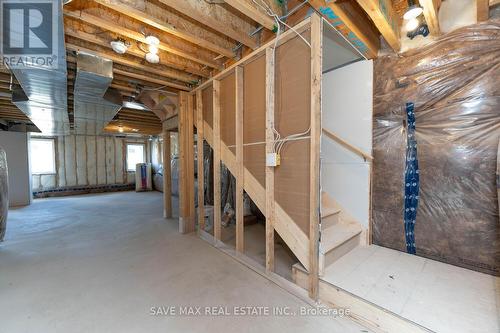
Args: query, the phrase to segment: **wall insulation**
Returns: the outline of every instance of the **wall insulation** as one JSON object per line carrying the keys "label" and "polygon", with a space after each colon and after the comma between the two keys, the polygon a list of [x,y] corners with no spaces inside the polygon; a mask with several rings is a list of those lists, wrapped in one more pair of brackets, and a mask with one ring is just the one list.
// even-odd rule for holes
{"label": "wall insulation", "polygon": [[56,174],[41,175],[37,174],[32,174],[32,188],[34,193],[46,191],[66,189],[70,191],[75,188],[82,189],[98,186],[104,189],[103,185],[135,184],[135,172],[126,172],[126,143],[141,143],[145,144],[147,159],[150,163],[150,142],[144,139],[134,138],[122,138],[111,136],[75,135],[54,137],[56,153]]}
{"label": "wall insulation", "polygon": [[464,27],[444,36],[429,46],[398,56],[387,56],[379,58],[375,63],[374,122],[373,239],[376,244],[405,251],[405,238],[403,221],[405,157],[406,151],[406,125],[405,102],[415,102],[417,154],[420,171],[420,193],[415,226],[416,254],[448,263],[500,276],[500,229],[496,177],[497,159],[500,130],[500,21]]}

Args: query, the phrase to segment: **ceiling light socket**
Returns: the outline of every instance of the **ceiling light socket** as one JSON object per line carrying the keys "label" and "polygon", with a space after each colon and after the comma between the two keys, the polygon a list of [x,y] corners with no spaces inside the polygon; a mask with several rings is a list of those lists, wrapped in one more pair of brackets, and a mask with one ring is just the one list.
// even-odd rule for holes
{"label": "ceiling light socket", "polygon": [[128,48],[128,47],[124,41],[120,39],[115,39],[117,40],[114,40],[110,43],[113,50],[115,52],[119,54],[123,54],[127,52]]}
{"label": "ceiling light socket", "polygon": [[405,20],[409,20],[414,19],[421,15],[423,12],[423,8],[414,4],[410,6],[409,6],[405,13],[404,13],[403,17]]}
{"label": "ceiling light socket", "polygon": [[149,45],[149,53],[156,54],[158,53],[158,47],[155,45]]}
{"label": "ceiling light socket", "polygon": [[151,35],[149,35],[145,37],[146,43],[149,45],[158,46],[160,44],[160,40],[155,36]]}
{"label": "ceiling light socket", "polygon": [[154,64],[160,63],[159,62],[160,60],[158,55],[153,53],[147,53],[145,57],[147,62]]}

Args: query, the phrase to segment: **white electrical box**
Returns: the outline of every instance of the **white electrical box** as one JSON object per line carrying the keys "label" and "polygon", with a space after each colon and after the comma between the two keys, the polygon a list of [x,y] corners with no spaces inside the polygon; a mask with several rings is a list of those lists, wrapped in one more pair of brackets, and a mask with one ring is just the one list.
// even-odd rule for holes
{"label": "white electrical box", "polygon": [[266,166],[271,167],[276,167],[280,165],[280,155],[276,153],[267,153],[266,158]]}

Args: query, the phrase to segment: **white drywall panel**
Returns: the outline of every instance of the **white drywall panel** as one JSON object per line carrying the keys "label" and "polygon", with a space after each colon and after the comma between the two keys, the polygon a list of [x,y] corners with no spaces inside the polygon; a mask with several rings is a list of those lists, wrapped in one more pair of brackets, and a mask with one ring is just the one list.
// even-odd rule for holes
{"label": "white drywall panel", "polygon": [[[371,155],[372,151],[372,133],[373,61],[360,61],[332,71],[323,75],[323,91],[322,126],[335,134],[352,145]],[[323,134],[321,142],[321,153],[322,163],[321,180],[322,190],[327,192],[341,204],[349,214],[358,220],[363,226],[368,227],[369,211],[369,165],[360,157]]]}
{"label": "white drywall panel", "polygon": [[30,205],[31,201],[31,182],[29,160],[28,134],[16,132],[0,131],[0,145],[6,152],[8,170],[9,192],[9,203],[10,207]]}

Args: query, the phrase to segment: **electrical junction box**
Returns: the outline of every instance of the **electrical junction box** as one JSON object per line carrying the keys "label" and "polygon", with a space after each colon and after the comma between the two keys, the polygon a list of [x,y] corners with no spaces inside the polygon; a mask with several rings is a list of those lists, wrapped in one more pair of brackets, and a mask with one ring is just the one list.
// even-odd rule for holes
{"label": "electrical junction box", "polygon": [[266,166],[271,167],[276,167],[280,165],[280,155],[276,153],[267,153],[266,158]]}

